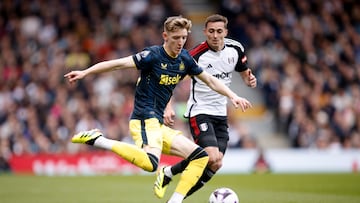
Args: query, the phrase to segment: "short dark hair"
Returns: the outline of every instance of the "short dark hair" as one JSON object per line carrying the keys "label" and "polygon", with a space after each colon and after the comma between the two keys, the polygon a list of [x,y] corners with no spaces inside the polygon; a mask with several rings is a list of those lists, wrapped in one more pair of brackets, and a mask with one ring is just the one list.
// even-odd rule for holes
{"label": "short dark hair", "polygon": [[226,29],[228,24],[228,19],[224,16],[218,14],[214,14],[209,16],[208,16],[205,21],[205,27],[207,27],[208,23],[211,22],[224,22],[224,25]]}

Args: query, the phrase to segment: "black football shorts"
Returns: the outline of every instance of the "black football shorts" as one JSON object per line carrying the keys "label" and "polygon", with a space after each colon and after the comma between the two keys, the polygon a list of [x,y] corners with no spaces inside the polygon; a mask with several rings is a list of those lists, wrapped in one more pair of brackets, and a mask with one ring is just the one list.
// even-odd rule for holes
{"label": "black football shorts", "polygon": [[189,118],[190,130],[195,143],[204,148],[206,147],[213,146],[218,147],[220,152],[225,153],[227,146],[229,138],[228,130],[227,117],[225,116],[217,116],[202,114],[200,114]]}

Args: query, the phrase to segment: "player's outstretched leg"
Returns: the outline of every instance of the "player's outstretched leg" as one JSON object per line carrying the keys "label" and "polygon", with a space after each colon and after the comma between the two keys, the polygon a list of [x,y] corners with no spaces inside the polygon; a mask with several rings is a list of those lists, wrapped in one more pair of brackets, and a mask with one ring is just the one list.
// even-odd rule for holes
{"label": "player's outstretched leg", "polygon": [[77,143],[86,144],[105,149],[111,150],[124,159],[148,172],[153,172],[157,170],[159,159],[154,154],[148,153],[141,148],[134,145],[115,140],[109,139],[103,136],[99,129],[94,129],[87,131],[82,131],[73,136],[71,140],[73,143]]}

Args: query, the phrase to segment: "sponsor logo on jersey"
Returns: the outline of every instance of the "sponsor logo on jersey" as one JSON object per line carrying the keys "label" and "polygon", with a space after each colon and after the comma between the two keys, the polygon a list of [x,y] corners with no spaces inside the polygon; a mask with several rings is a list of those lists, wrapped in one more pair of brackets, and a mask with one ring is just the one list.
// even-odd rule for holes
{"label": "sponsor logo on jersey", "polygon": [[181,76],[177,74],[177,75],[173,77],[168,75],[163,75],[163,73],[160,77],[160,81],[159,84],[164,85],[174,85],[178,83],[179,83],[179,82],[181,78]]}
{"label": "sponsor logo on jersey", "polygon": [[231,76],[231,72],[223,72],[219,74],[214,74],[213,76],[219,79],[221,79],[230,78]]}
{"label": "sponsor logo on jersey", "polygon": [[167,66],[168,64],[161,63],[161,69],[162,69],[166,70],[167,68]]}

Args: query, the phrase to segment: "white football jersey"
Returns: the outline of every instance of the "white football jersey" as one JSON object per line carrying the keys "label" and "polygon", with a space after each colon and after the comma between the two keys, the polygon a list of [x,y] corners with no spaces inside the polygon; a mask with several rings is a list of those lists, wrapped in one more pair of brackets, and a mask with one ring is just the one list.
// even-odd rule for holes
{"label": "white football jersey", "polygon": [[[224,41],[226,46],[220,51],[215,51],[210,48],[206,42],[200,44],[190,51],[191,54],[197,62],[200,67],[205,71],[217,78],[226,85],[230,87],[232,76],[232,72],[235,71],[239,72],[247,70],[247,59],[242,44],[236,41],[226,38]],[[227,116],[227,97],[216,92],[210,88],[198,78],[192,77],[189,100],[187,102],[187,109],[184,116],[189,117],[195,116],[199,114],[205,114],[219,116]]]}

